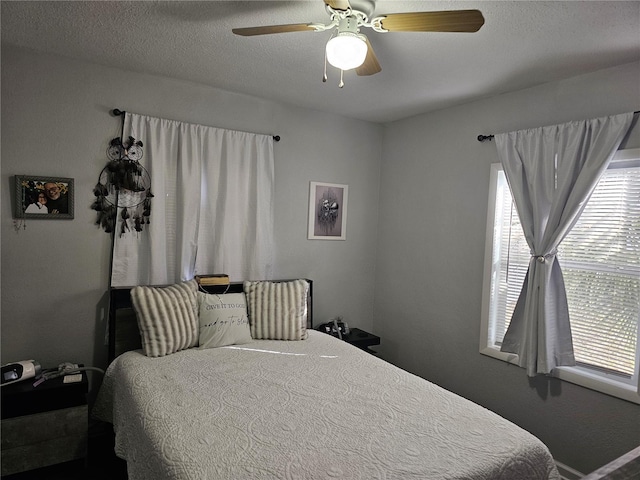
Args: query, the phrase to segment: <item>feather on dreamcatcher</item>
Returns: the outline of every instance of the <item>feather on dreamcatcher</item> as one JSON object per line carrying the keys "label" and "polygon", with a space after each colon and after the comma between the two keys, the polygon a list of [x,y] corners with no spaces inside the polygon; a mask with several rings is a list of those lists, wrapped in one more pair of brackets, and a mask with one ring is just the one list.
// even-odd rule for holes
{"label": "feather on dreamcatcher", "polygon": [[[99,213],[95,223],[108,233],[113,233],[118,227],[120,236],[129,231],[141,232],[145,226],[150,223],[152,193],[150,188],[151,182],[149,173],[139,162],[143,155],[143,143],[130,136],[124,141],[118,137],[111,140],[107,149],[108,163],[100,173],[98,181],[93,192],[96,198],[91,207]],[[118,216],[118,208],[122,209]]]}

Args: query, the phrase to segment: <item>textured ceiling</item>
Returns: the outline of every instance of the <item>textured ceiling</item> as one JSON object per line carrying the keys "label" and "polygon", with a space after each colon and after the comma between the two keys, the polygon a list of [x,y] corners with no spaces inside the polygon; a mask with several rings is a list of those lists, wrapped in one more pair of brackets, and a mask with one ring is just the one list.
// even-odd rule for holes
{"label": "textured ceiling", "polygon": [[250,1],[152,2],[70,1],[1,1],[2,42],[130,70],[181,79],[274,100],[377,122],[386,122],[430,111],[634,61],[640,60],[640,2],[606,1],[376,1],[375,14],[475,8],[482,11],[486,22],[478,33],[377,33],[365,30],[381,64],[382,72],[367,78],[346,72],[344,88],[338,88],[339,71],[328,66],[328,82],[322,83],[324,48],[331,32],[300,32],[248,37],[234,36],[231,28],[292,23],[329,23],[323,0],[277,1]]}

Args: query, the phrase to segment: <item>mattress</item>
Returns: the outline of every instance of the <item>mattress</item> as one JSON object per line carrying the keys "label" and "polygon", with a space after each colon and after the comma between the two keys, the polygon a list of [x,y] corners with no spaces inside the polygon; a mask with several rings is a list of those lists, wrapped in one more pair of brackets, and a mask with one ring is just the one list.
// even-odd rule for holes
{"label": "mattress", "polygon": [[126,460],[130,480],[189,479],[233,480],[244,479],[424,479],[509,480],[560,479],[548,448],[536,437],[492,412],[442,388],[324,333],[310,331],[307,341],[255,340],[248,344],[208,349],[190,349],[160,358],[148,358],[139,351],[122,353],[108,368],[93,411],[94,416],[114,424],[116,455]]}

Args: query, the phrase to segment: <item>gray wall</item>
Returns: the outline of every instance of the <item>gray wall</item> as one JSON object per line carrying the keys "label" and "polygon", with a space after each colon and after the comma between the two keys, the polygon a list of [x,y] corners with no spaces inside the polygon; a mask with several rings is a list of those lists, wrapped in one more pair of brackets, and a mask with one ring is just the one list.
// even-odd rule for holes
{"label": "gray wall", "polygon": [[[275,144],[276,192],[275,200],[276,244],[274,277],[279,278],[307,277],[314,280],[315,322],[320,322],[338,314],[360,328],[372,329],[375,248],[382,126],[315,111],[301,109],[194,84],[113,69],[2,46],[2,252],[1,331],[2,363],[33,358],[50,367],[66,360],[105,367],[106,355],[104,341],[110,237],[94,225],[96,214],[89,208],[94,198],[92,190],[107,159],[105,153],[108,141],[120,133],[120,120],[107,113],[115,107],[137,113],[238,130],[279,134],[283,140]],[[26,230],[14,231],[12,216],[12,181],[15,174],[71,177],[75,179],[75,220],[27,220]],[[307,240],[309,181],[349,184],[347,241]]]}
{"label": "gray wall", "polygon": [[[635,63],[415,117],[387,125],[384,135],[381,179],[374,329],[383,339],[381,351],[387,360],[493,410],[532,432],[549,446],[556,459],[583,472],[589,472],[640,444],[640,406],[565,382],[543,378],[528,379],[524,370],[479,354],[479,344],[484,252],[490,164],[498,161],[494,142],[477,142],[476,135],[503,132],[631,111],[640,109],[640,64]],[[640,147],[640,129],[637,125],[626,143],[627,148]]]}

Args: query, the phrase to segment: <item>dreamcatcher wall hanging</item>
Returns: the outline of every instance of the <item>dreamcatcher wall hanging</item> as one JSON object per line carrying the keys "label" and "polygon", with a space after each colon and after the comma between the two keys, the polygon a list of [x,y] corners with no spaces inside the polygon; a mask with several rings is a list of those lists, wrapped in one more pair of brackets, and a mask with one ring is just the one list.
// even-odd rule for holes
{"label": "dreamcatcher wall hanging", "polygon": [[108,233],[118,230],[120,236],[129,231],[141,232],[150,222],[152,193],[150,188],[151,180],[149,173],[140,163],[143,153],[143,143],[130,136],[127,140],[117,137],[110,141],[107,151],[108,163],[100,173],[98,181],[94,189],[95,200],[91,207],[98,212],[96,223]]}

